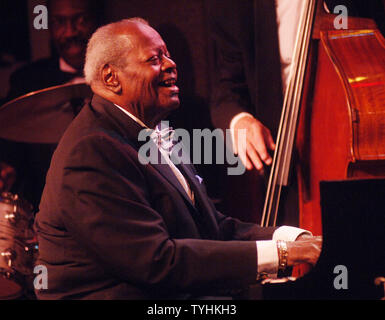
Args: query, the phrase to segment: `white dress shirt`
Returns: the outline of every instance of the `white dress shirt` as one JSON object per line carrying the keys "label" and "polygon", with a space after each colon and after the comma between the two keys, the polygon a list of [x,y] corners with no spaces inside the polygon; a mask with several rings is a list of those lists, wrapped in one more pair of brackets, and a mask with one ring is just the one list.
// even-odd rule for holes
{"label": "white dress shirt", "polygon": [[[75,74],[79,72],[79,71],[74,68],[67,63],[64,59],[60,57],[59,60],[59,69],[64,72],[69,73]],[[78,76],[65,83],[66,84],[72,84],[85,83],[85,78],[83,77]]]}
{"label": "white dress shirt", "polygon": [[278,33],[281,67],[281,72],[283,92],[286,90],[290,76],[290,71],[293,54],[301,15],[304,5],[307,0],[276,0],[276,10]]}

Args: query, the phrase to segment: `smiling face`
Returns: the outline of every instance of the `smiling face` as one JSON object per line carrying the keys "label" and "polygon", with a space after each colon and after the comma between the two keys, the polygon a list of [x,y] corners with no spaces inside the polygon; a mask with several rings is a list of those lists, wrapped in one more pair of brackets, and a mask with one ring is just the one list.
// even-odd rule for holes
{"label": "smiling face", "polygon": [[126,65],[120,69],[118,75],[122,88],[121,103],[146,123],[155,123],[163,118],[172,110],[176,109],[179,105],[179,89],[176,85],[177,77],[177,71],[175,62],[171,59],[170,55],[164,42],[158,33],[152,28],[141,23],[132,23],[127,29],[127,36],[131,46],[126,57]]}
{"label": "smiling face", "polygon": [[80,70],[83,66],[87,42],[90,36],[97,26],[95,13],[90,12],[90,4],[89,0],[51,0],[49,7],[49,28],[53,42],[60,56],[70,65],[76,69]]}

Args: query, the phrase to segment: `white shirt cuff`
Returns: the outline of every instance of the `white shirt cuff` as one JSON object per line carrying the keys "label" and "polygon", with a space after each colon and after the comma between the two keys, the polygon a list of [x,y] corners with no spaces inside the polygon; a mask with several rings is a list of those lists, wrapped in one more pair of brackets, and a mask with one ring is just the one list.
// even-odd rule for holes
{"label": "white shirt cuff", "polygon": [[273,240],[274,240],[295,241],[299,235],[300,235],[304,233],[311,235],[313,235],[308,231],[300,228],[289,226],[282,226],[278,228],[277,228],[273,234]]}
{"label": "white shirt cuff", "polygon": [[231,142],[231,146],[232,144],[234,154],[237,154],[238,152],[236,144],[234,142],[234,129],[236,122],[240,119],[244,117],[250,117],[254,118],[253,115],[247,112],[241,112],[233,117],[230,123]]}
{"label": "white shirt cuff", "polygon": [[258,267],[257,273],[267,273],[270,278],[275,278],[278,271],[278,262],[279,264],[278,258],[277,245],[275,240],[264,240],[262,241],[256,241],[257,251],[257,257]]}

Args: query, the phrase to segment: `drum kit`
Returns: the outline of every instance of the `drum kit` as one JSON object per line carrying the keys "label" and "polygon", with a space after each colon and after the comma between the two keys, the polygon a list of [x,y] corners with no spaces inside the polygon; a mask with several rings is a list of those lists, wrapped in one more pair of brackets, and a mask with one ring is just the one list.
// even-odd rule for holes
{"label": "drum kit", "polygon": [[[58,143],[60,138],[83,104],[89,100],[92,94],[91,89],[85,84],[67,84],[48,88],[30,93],[13,100],[0,107],[0,139],[18,143]],[[33,286],[34,276],[34,267],[38,254],[38,242],[33,227],[35,210],[30,203],[15,193],[3,192],[0,196],[0,299],[34,299]],[[0,154],[5,154],[8,150],[0,150]]]}
{"label": "drum kit", "polygon": [[32,282],[33,269],[38,249],[37,242],[32,227],[33,219],[32,206],[26,201],[13,194],[4,192],[0,197],[0,291],[0,299],[13,299],[23,296],[23,291],[30,292],[34,289],[29,286]]}

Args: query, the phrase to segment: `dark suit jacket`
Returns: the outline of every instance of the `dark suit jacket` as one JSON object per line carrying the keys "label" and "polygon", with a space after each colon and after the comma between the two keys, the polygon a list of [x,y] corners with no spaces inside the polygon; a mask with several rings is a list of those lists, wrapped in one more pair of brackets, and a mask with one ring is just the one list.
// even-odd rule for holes
{"label": "dark suit jacket", "polygon": [[282,95],[281,74],[275,8],[275,2],[271,0],[245,0],[241,1],[225,0],[208,0],[208,12],[212,53],[212,94],[210,104],[211,115],[214,126],[224,129],[229,128],[230,121],[236,114],[246,111],[255,116],[271,130],[274,135],[278,127],[282,105]]}
{"label": "dark suit jacket", "polygon": [[256,239],[270,239],[274,228],[265,229],[224,216],[217,212],[207,195],[204,185],[199,183],[192,165],[179,166],[195,194],[196,206],[192,204],[168,165],[141,164],[138,159],[138,150],[143,142],[139,143],[137,138],[141,127],[111,103],[95,95],[90,104],[85,106],[66,131],[53,156],[35,225],[39,243],[39,258],[37,263],[48,267],[48,289],[37,292],[37,296],[42,299],[73,298],[105,299],[174,298],[187,297],[183,294],[200,294],[209,292],[213,289],[238,288],[254,282],[257,266]]}

